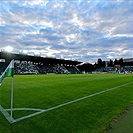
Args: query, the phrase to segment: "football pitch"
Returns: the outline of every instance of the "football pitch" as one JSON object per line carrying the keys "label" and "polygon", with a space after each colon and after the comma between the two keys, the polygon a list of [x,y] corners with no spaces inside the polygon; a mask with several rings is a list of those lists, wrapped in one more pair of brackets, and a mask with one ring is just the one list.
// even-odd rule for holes
{"label": "football pitch", "polygon": [[5,78],[3,82],[2,86],[0,86],[0,104],[1,110],[5,110],[6,113],[2,113],[0,110],[0,133],[103,133],[109,126],[111,120],[113,119],[126,109],[133,101],[133,75],[104,74],[74,74],[72,75],[49,74],[45,75],[15,75],[14,80],[14,91],[13,114],[13,122],[12,124],[2,115],[7,113],[10,117],[10,106],[11,82],[11,78]]}

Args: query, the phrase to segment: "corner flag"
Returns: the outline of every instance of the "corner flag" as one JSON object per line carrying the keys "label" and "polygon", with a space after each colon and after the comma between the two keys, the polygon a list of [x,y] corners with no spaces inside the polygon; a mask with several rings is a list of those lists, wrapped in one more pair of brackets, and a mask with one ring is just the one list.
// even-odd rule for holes
{"label": "corner flag", "polygon": [[13,120],[13,116],[12,118],[13,114],[13,97],[14,83],[14,59],[13,59],[3,73],[0,78],[0,85],[1,85],[4,78],[7,77],[12,77],[12,81],[11,94],[11,115],[10,119],[12,120],[10,120],[12,124]]}
{"label": "corner flag", "polygon": [[1,85],[4,78],[7,77],[11,77],[9,76],[13,77],[14,75],[14,59],[13,59],[3,73],[0,78],[0,85]]}

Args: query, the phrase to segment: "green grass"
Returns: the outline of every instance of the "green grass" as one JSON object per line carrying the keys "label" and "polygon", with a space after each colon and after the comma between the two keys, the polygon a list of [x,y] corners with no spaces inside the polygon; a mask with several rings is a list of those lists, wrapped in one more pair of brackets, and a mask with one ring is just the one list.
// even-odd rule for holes
{"label": "green grass", "polygon": [[[32,117],[10,125],[8,121],[4,117],[0,112],[0,133],[61,133],[102,133],[109,125],[110,121],[126,108],[130,104],[132,103],[133,99],[133,84],[131,84],[126,86],[118,88],[114,90],[83,100],[66,106]],[[131,82],[133,82],[133,75],[104,74],[92,75],[93,74],[85,75],[56,75],[35,75],[19,76],[15,76],[14,95],[14,108],[36,108],[45,109],[77,99],[88,95],[108,89],[114,87]],[[10,108],[10,98],[11,78],[5,78],[3,82],[2,86],[0,86],[0,104],[5,108]],[[35,112],[33,111],[13,111],[13,117],[18,118]]]}

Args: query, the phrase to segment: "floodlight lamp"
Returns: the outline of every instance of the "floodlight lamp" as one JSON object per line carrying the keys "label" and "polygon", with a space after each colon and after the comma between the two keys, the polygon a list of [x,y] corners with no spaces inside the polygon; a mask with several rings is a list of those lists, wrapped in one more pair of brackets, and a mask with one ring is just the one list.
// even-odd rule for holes
{"label": "floodlight lamp", "polygon": [[34,52],[34,55],[39,56],[41,54],[38,52]]}
{"label": "floodlight lamp", "polygon": [[5,46],[5,51],[8,52],[12,52],[13,51],[13,47],[9,46],[7,46],[6,48]]}
{"label": "floodlight lamp", "polygon": [[27,50],[23,50],[22,53],[27,54],[28,51]]}

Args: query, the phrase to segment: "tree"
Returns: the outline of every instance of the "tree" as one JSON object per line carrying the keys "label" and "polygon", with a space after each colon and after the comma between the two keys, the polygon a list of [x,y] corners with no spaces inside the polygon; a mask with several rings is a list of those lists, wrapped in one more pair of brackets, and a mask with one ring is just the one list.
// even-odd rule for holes
{"label": "tree", "polygon": [[118,62],[120,66],[123,66],[123,58],[122,58],[121,59],[120,58]]}
{"label": "tree", "polygon": [[104,60],[102,63],[102,67],[105,67],[106,66],[106,62]]}
{"label": "tree", "polygon": [[78,70],[79,69],[82,71],[89,72],[94,70],[94,66],[92,64],[88,63],[84,63],[84,64],[78,66]]}
{"label": "tree", "polygon": [[114,64],[114,65],[118,65],[118,63],[117,59],[115,59]]}
{"label": "tree", "polygon": [[98,67],[101,68],[102,66],[102,60],[100,59],[98,59]]}
{"label": "tree", "polygon": [[111,60],[108,62],[108,67],[113,67],[113,60],[109,59]]}

